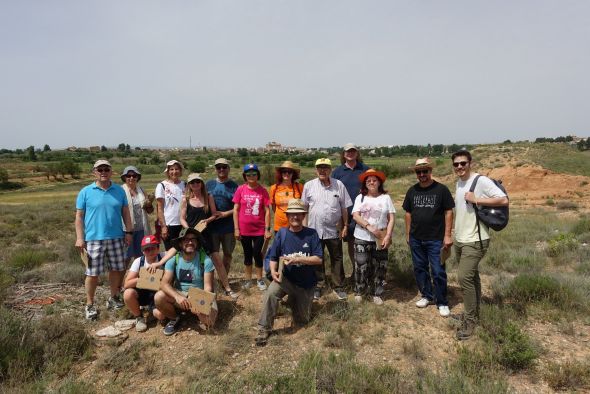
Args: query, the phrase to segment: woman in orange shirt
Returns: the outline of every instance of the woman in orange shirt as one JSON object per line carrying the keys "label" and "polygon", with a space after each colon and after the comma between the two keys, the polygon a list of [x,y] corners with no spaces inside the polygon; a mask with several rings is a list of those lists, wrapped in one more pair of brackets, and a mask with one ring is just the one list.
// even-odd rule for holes
{"label": "woman in orange shirt", "polygon": [[281,227],[289,226],[285,211],[287,208],[289,200],[296,198],[301,198],[303,185],[297,182],[300,175],[300,170],[290,161],[284,161],[281,165],[275,168],[276,174],[276,183],[270,187],[269,193],[274,214],[274,228],[275,234]]}

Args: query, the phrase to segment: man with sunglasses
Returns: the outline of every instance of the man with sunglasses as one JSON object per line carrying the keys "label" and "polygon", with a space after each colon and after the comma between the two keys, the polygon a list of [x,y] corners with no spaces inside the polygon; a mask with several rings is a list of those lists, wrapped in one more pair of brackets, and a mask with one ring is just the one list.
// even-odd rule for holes
{"label": "man with sunglasses", "polygon": [[458,340],[464,340],[470,338],[478,322],[481,297],[481,285],[478,267],[481,260],[485,255],[490,242],[489,229],[483,223],[479,224],[480,230],[478,235],[478,225],[474,206],[480,205],[489,206],[508,206],[508,199],[506,194],[495,185],[489,178],[482,176],[478,179],[474,192],[470,192],[471,185],[478,174],[472,171],[472,156],[466,149],[462,149],[452,154],[452,162],[455,174],[459,177],[456,185],[455,204],[455,226],[454,231],[455,235],[453,247],[458,265],[458,280],[463,292],[464,312],[456,336]]}
{"label": "man with sunglasses", "polygon": [[112,165],[106,160],[99,160],[94,163],[93,170],[95,181],[81,190],[76,201],[76,215],[75,219],[76,239],[75,245],[88,260],[85,275],[86,302],[85,313],[86,319],[93,320],[97,318],[98,312],[94,304],[94,299],[99,277],[104,271],[108,260],[109,281],[111,296],[107,302],[107,309],[120,309],[125,305],[120,297],[120,284],[126,268],[126,251],[132,240],[133,231],[124,231],[123,221],[126,229],[133,229],[128,206],[128,201],[123,188],[111,181],[112,171]]}
{"label": "man with sunglasses", "polygon": [[219,215],[217,219],[211,222],[208,226],[212,241],[212,252],[220,253],[220,245],[223,252],[223,261],[228,277],[233,254],[236,242],[234,235],[233,210],[234,204],[232,200],[235,193],[239,185],[229,178],[230,166],[228,161],[224,158],[218,158],[214,163],[215,169],[218,177],[205,183],[207,191],[214,199],[217,211]]}
{"label": "man with sunglasses", "polygon": [[415,165],[409,168],[415,172],[418,182],[408,189],[404,200],[406,240],[411,250],[415,278],[422,297],[416,303],[417,308],[425,308],[435,302],[442,318],[450,315],[447,297],[447,277],[443,261],[441,257],[442,252],[449,252],[453,243],[451,233],[453,221],[453,209],[455,204],[448,188],[444,185],[432,179],[433,166],[429,158],[421,158],[416,160]]}

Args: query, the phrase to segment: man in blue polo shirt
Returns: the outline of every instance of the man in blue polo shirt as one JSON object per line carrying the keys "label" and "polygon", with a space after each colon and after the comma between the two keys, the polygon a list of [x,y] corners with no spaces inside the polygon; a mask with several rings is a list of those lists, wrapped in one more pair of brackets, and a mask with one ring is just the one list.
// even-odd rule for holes
{"label": "man in blue polo shirt", "polygon": [[126,248],[132,241],[132,232],[123,232],[123,220],[126,228],[132,228],[127,199],[123,188],[111,182],[112,170],[111,164],[106,160],[99,160],[94,163],[93,170],[96,180],[91,184],[83,188],[78,195],[76,203],[76,215],[75,219],[76,239],[75,246],[89,259],[85,273],[86,304],[85,313],[86,319],[92,320],[97,318],[98,312],[94,304],[95,294],[99,275],[105,271],[105,264],[108,264],[111,297],[107,301],[107,309],[121,309],[124,305],[120,297],[120,284],[126,268]]}
{"label": "man in blue polo shirt", "polygon": [[[293,319],[296,324],[304,324],[309,321],[311,314],[311,307],[314,295],[314,291],[317,281],[315,267],[322,263],[323,251],[318,234],[314,229],[302,226],[307,211],[301,199],[293,199],[289,201],[286,213],[289,223],[289,228],[281,228],[277,234],[269,252],[271,273],[273,280],[265,293],[262,312],[258,323],[259,329],[256,344],[261,347],[267,344],[280,301],[284,296],[288,294],[288,302],[293,312]],[[279,273],[279,261],[283,259],[283,272]]]}
{"label": "man in blue polo shirt", "polygon": [[[332,172],[332,177],[339,180],[344,184],[349,195],[353,202],[360,192],[361,187],[361,183],[358,176],[370,168],[362,162],[360,153],[357,147],[352,143],[347,143],[343,148],[341,155],[341,165]],[[354,284],[354,271],[355,267],[354,252],[354,232],[356,223],[352,218],[352,206],[348,207],[348,220],[349,228],[346,236],[343,240],[347,242],[348,248],[348,253],[352,266],[352,273],[350,277]]]}

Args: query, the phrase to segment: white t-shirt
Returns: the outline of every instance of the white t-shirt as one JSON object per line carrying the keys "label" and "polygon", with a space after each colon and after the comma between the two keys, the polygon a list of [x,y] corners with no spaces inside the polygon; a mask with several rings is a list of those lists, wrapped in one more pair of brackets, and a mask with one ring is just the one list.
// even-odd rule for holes
{"label": "white t-shirt", "polygon": [[[388,217],[390,213],[395,213],[395,209],[391,197],[387,194],[383,194],[377,197],[372,197],[368,195],[364,196],[360,193],[355,199],[352,213],[359,212],[360,216],[370,224],[378,229],[386,229],[388,224]],[[367,230],[357,224],[354,233],[354,237],[358,239],[371,242],[375,242],[376,240],[375,236]]]}
{"label": "white t-shirt", "polygon": [[[130,272],[139,272],[140,267],[140,263],[141,257],[139,257],[134,260],[129,269]],[[150,265],[146,259],[144,263],[144,267],[147,268],[150,266]],[[163,251],[159,253],[159,258],[161,259],[164,255]]]}
{"label": "white t-shirt", "polygon": [[164,216],[167,226],[174,225],[180,225],[180,208],[181,202],[185,188],[185,182],[181,181],[178,183],[174,183],[166,180],[156,185],[155,195],[156,199],[164,199]]}
{"label": "white t-shirt", "polygon": [[[456,185],[455,204],[455,241],[462,243],[467,243],[479,241],[476,216],[475,211],[472,204],[465,201],[465,193],[469,192],[472,183],[474,179],[478,174],[473,172],[467,181],[458,180]],[[474,192],[476,198],[491,198],[504,197],[507,195],[497,187],[492,180],[482,175],[478,180]],[[480,221],[481,240],[490,239],[488,227]]]}

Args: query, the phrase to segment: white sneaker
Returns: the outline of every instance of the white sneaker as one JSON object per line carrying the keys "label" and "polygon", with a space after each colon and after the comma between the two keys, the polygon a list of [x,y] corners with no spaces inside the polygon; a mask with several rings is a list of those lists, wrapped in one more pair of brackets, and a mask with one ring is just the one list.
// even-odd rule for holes
{"label": "white sneaker", "polygon": [[373,299],[374,304],[378,305],[382,305],[384,303],[381,297],[377,296],[374,296]]}
{"label": "white sneaker", "polygon": [[422,297],[424,298],[422,298],[416,302],[416,306],[419,308],[425,308],[429,305],[432,304],[432,301],[428,300],[429,299]]}
{"label": "white sneaker", "polygon": [[264,280],[263,279],[259,279],[258,281],[257,279],[257,286],[260,291],[265,291],[267,288],[267,286]]}
{"label": "white sneaker", "polygon": [[438,307],[439,312],[442,317],[446,317],[450,316],[450,311],[448,306],[443,305]]}
{"label": "white sneaker", "polygon": [[145,332],[147,329],[148,328],[145,320],[143,316],[139,316],[138,318],[137,316],[135,323],[135,327],[137,332]]}

